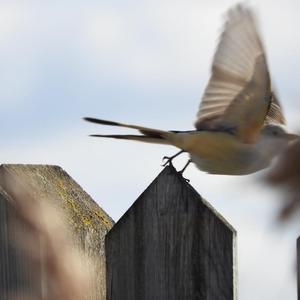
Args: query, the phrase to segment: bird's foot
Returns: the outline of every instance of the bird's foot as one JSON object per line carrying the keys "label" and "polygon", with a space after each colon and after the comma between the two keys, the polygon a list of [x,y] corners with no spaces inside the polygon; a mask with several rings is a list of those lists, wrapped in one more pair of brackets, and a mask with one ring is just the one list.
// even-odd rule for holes
{"label": "bird's foot", "polygon": [[184,177],[180,171],[177,173],[180,173],[183,179],[188,183],[190,183],[190,179]]}
{"label": "bird's foot", "polygon": [[171,165],[172,167],[172,163],[173,157],[164,156],[162,160],[164,162],[161,166],[165,167],[167,165]]}
{"label": "bird's foot", "polygon": [[185,165],[182,170],[178,171],[179,175],[180,173],[184,180],[186,180],[188,182],[190,182],[190,180],[184,177],[183,178],[183,174],[186,169],[191,162],[192,162],[190,158]]}
{"label": "bird's foot", "polygon": [[166,161],[161,165],[164,167],[167,165],[171,165],[172,167],[172,160],[176,157],[186,151],[182,150],[180,151],[174,155],[169,157],[168,156],[164,156],[162,160],[162,161]]}

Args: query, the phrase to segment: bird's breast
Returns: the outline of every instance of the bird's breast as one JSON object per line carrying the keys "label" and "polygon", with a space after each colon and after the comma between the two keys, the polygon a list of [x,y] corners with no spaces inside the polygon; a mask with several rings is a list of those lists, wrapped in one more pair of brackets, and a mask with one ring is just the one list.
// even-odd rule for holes
{"label": "bird's breast", "polygon": [[239,141],[238,138],[233,135],[221,132],[200,131],[185,137],[185,150],[189,152],[192,160],[200,170],[215,174],[238,175],[249,174],[264,168],[269,164],[261,160],[261,156],[256,147],[255,144],[246,144]]}

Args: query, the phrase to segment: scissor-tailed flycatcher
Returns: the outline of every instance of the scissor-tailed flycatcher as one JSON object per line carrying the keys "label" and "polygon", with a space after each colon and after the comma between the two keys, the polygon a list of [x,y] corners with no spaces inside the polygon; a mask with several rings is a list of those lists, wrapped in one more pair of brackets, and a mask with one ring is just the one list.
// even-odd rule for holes
{"label": "scissor-tailed flycatcher", "polygon": [[91,118],[84,119],[97,124],[125,127],[138,130],[143,135],[92,135],[92,136],[140,141],[144,142],[173,145],[181,149],[179,153],[167,159],[170,161],[180,153],[187,151],[190,155],[190,161],[194,162],[200,170],[215,174],[240,175],[252,173],[267,167],[273,158],[291,141],[300,136],[288,133],[281,127],[285,122],[279,102],[272,90],[270,77],[263,45],[259,36],[253,12],[248,8],[242,5],[238,5],[228,11],[227,17],[214,58],[210,78],[201,101],[195,124],[196,130],[192,131],[167,131]]}

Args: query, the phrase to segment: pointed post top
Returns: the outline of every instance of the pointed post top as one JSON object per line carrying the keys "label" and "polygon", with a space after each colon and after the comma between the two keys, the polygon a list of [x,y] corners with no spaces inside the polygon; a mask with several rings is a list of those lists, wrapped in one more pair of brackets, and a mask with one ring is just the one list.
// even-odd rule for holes
{"label": "pointed post top", "polygon": [[[184,192],[189,194],[189,201],[194,201],[194,204],[205,207],[207,209],[227,227],[232,233],[236,235],[236,231],[232,225],[206,200],[199,194],[187,180],[183,177],[181,173],[177,171],[172,164],[166,166],[150,184],[142,194],[138,198],[119,220],[114,226],[112,230],[119,225],[117,223],[121,223],[122,219],[127,217],[127,214],[137,206],[142,205],[138,202],[143,201],[154,201],[154,199],[147,197],[143,197],[148,193],[152,193],[153,188],[157,191],[158,188],[162,189],[160,191],[169,195],[168,200],[173,201],[180,193]],[[161,199],[157,201],[159,201],[161,206],[163,205],[163,200]],[[166,199],[165,197],[162,198]]]}
{"label": "pointed post top", "polygon": [[218,299],[231,300],[236,299],[235,268],[235,244],[236,232],[230,224],[197,193],[173,166],[167,166],[162,171],[139,197],[106,236],[107,281],[108,299],[121,299],[125,300],[146,299]]}

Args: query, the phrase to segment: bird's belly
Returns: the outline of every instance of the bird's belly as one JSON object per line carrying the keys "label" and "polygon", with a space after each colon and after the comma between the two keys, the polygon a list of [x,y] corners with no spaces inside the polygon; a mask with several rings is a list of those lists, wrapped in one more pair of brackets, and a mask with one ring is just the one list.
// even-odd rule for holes
{"label": "bird's belly", "polygon": [[210,133],[205,136],[201,136],[195,137],[193,145],[188,151],[192,160],[200,170],[213,174],[234,175],[243,175],[255,172],[267,167],[269,165],[269,161],[265,161],[256,149],[255,145],[246,144],[239,142],[233,135]]}
{"label": "bird's belly", "polygon": [[244,175],[253,173],[258,171],[267,167],[269,165],[263,164],[258,164],[252,160],[250,161],[246,159],[244,160],[236,159],[207,159],[191,154],[191,159],[199,169],[206,172],[211,174],[230,175]]}

